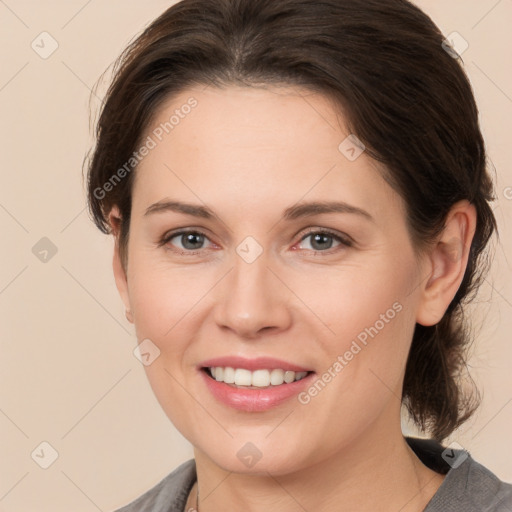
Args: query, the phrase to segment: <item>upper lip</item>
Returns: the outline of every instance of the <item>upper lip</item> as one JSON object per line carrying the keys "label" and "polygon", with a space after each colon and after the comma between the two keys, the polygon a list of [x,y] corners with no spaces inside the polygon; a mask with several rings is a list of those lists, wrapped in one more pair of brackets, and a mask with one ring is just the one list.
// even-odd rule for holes
{"label": "upper lip", "polygon": [[227,356],[225,357],[219,357],[206,360],[200,363],[200,368],[209,367],[228,367],[246,369],[252,371],[260,369],[281,369],[287,371],[303,372],[312,371],[299,365],[271,357],[265,357],[265,356],[249,359],[238,356]]}

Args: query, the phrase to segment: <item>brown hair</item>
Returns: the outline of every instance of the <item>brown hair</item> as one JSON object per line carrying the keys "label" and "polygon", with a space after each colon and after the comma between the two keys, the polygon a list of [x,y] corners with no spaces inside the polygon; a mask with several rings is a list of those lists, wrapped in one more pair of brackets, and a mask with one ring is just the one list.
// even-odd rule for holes
{"label": "brown hair", "polygon": [[436,326],[416,326],[407,363],[402,398],[415,423],[440,441],[470,416],[479,402],[478,391],[464,392],[458,379],[465,366],[465,351],[470,340],[469,329],[463,320],[463,304],[474,296],[487,268],[483,250],[497,225],[489,201],[494,200],[492,182],[486,170],[486,154],[471,86],[457,58],[443,47],[444,36],[426,14],[406,0],[184,0],[167,9],[130,44],[115,63],[114,78],[108,90],[96,129],[96,144],[88,165],[88,204],[93,220],[101,231],[111,233],[107,214],[117,204],[122,218],[119,232],[120,254],[126,270],[134,172],[118,173],[139,145],[152,117],[163,102],[192,85],[210,84],[215,86],[269,84],[297,85],[335,99],[343,111],[349,130],[365,144],[367,153],[385,166],[385,177],[406,202],[408,226],[415,246],[419,251],[442,231],[446,215],[453,203],[465,198],[476,206],[477,225],[463,282],[441,321]]}

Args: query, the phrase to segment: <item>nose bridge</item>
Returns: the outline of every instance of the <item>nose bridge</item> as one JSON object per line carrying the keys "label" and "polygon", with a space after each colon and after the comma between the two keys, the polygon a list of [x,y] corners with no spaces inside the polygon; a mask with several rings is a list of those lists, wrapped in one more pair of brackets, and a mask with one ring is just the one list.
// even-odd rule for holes
{"label": "nose bridge", "polygon": [[260,330],[267,328],[283,328],[289,320],[289,316],[285,306],[286,302],[286,289],[270,268],[271,264],[268,253],[261,246],[257,247],[254,240],[246,239],[236,249],[233,260],[233,268],[226,277],[217,307],[216,320],[219,326],[228,327],[240,336],[249,337],[256,335]]}

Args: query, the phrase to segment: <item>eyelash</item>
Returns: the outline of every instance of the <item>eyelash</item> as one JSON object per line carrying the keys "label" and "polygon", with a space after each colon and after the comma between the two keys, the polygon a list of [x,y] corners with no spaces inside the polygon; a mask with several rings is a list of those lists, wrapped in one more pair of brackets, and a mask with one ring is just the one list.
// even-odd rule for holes
{"label": "eyelash", "polygon": [[[305,240],[309,236],[316,234],[326,235],[338,241],[343,248],[348,248],[354,245],[353,241],[348,237],[324,228],[323,229],[315,228],[305,232],[299,242],[299,243]],[[185,229],[174,232],[166,233],[158,243],[158,248],[168,244],[172,239],[182,235],[190,234],[194,234],[202,236],[209,240],[208,236],[200,230],[192,229]],[[179,254],[179,255],[190,256],[200,254],[203,249],[195,250],[190,250],[170,249],[170,250]],[[336,248],[331,248],[325,251],[304,249],[308,251],[312,251],[316,254],[320,254],[328,256],[340,250],[340,245]]]}

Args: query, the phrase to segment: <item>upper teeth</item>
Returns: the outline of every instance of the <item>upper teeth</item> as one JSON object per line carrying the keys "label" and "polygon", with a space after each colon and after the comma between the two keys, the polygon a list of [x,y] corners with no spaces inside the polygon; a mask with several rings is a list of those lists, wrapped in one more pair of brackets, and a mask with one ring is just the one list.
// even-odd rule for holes
{"label": "upper teeth", "polygon": [[280,385],[284,383],[290,383],[304,378],[309,372],[301,372],[287,371],[280,369],[276,369],[270,370],[266,369],[262,369],[251,372],[250,370],[240,368],[224,367],[210,367],[209,369],[212,376],[215,380],[239,386],[246,386],[267,387],[270,385]]}

